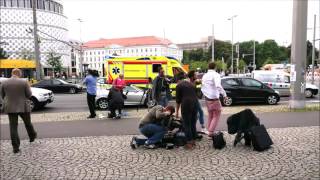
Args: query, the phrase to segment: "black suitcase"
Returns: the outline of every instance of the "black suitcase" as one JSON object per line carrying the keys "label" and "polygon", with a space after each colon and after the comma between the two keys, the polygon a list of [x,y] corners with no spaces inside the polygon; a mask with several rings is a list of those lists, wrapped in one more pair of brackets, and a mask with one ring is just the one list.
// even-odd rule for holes
{"label": "black suitcase", "polygon": [[264,125],[259,125],[261,126],[255,126],[250,129],[250,132],[252,143],[254,150],[259,151],[263,151],[270,148],[270,147],[273,143]]}
{"label": "black suitcase", "polygon": [[223,133],[221,132],[219,132],[215,134],[214,133],[212,138],[213,142],[213,147],[216,149],[221,149],[225,147],[226,146],[226,142],[223,136]]}

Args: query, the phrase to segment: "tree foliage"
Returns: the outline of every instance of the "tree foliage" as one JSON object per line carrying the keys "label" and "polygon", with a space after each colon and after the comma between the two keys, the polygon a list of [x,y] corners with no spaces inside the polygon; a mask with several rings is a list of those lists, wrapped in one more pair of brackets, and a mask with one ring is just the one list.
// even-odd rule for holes
{"label": "tree foliage", "polygon": [[51,66],[51,68],[55,71],[53,72],[57,72],[61,73],[62,69],[62,67],[61,56],[57,56],[54,52],[50,52],[47,59],[47,64]]}
{"label": "tree foliage", "polygon": [[[279,46],[275,40],[269,39],[261,43],[255,41],[255,59],[256,69],[261,68],[264,64],[271,63],[290,63],[291,46],[287,47]],[[200,49],[188,51],[184,51],[183,63],[190,64],[194,61],[198,61],[207,63],[207,62],[211,61],[212,57],[212,48],[211,46],[206,50]],[[223,58],[229,68],[231,64],[231,43],[226,41],[215,40],[214,52],[215,56],[215,60],[220,60]],[[253,51],[254,53],[253,47],[254,41],[245,41],[239,43],[239,54],[243,61],[243,66],[249,66],[253,64]],[[307,65],[311,64],[312,50],[313,46],[311,42],[307,41]],[[234,56],[233,54],[234,60],[237,56],[237,52],[235,52],[235,46],[234,48]],[[203,64],[201,63],[199,64],[193,63],[193,66]],[[316,55],[318,52],[316,49]]]}
{"label": "tree foliage", "polygon": [[3,48],[0,48],[0,59],[7,59],[8,57],[8,56],[6,52]]}

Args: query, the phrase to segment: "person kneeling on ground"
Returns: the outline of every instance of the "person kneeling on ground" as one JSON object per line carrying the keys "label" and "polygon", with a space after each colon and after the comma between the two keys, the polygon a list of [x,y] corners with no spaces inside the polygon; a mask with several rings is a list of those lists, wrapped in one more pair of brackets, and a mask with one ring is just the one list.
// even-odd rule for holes
{"label": "person kneeling on ground", "polygon": [[[124,106],[124,99],[126,99],[126,97],[123,93],[122,90],[114,86],[110,89],[110,91],[107,98],[108,103],[110,112],[108,115],[108,118],[113,118],[120,119],[121,117],[121,111]],[[116,115],[116,110],[118,110],[118,115]]]}
{"label": "person kneeling on ground", "polygon": [[133,137],[130,144],[131,148],[134,149],[143,144],[146,148],[153,149],[157,147],[156,144],[161,142],[161,141],[166,133],[167,133],[167,129],[161,125],[161,123],[165,118],[169,118],[175,111],[174,107],[172,106],[168,106],[164,107],[160,105],[158,105],[154,107],[140,120],[139,129],[142,134],[148,138],[146,139],[140,139],[136,137]]}

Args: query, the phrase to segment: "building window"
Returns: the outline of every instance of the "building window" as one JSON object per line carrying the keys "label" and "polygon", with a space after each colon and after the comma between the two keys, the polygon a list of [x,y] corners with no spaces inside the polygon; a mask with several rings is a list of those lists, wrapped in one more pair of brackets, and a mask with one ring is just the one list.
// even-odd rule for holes
{"label": "building window", "polygon": [[14,7],[18,7],[17,0],[11,0],[11,4],[12,2],[11,6]]}
{"label": "building window", "polygon": [[37,0],[37,8],[40,9],[44,9],[43,4],[43,0]]}
{"label": "building window", "polygon": [[25,7],[24,0],[18,0],[18,7]]}
{"label": "building window", "polygon": [[143,49],[141,49],[141,52],[143,52]]}
{"label": "building window", "polygon": [[155,52],[157,52],[157,48],[155,48]]}
{"label": "building window", "polygon": [[150,52],[152,52],[152,48],[150,48]]}
{"label": "building window", "polygon": [[98,51],[98,55],[100,55],[100,51]]}
{"label": "building window", "polygon": [[50,11],[54,11],[54,2],[50,1],[50,6],[49,7]]}
{"label": "building window", "polygon": [[145,52],[148,52],[148,49],[146,47]]}
{"label": "building window", "polygon": [[44,2],[44,9],[49,11],[50,9],[49,2],[50,1],[46,0]]}

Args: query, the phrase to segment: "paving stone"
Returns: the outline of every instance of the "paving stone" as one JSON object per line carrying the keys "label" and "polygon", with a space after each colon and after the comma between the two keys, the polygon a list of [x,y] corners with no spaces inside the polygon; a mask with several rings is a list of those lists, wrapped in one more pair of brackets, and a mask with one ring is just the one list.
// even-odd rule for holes
{"label": "paving stone", "polygon": [[17,154],[12,153],[11,141],[5,140],[1,140],[0,149],[0,179],[211,179],[245,179],[249,180],[254,179],[319,179],[320,166],[319,163],[320,152],[319,135],[319,127],[301,127],[297,128],[284,128],[268,129],[274,144],[272,148],[263,152],[257,152],[241,144],[236,147],[232,145],[234,137],[224,132],[227,143],[227,147],[221,150],[217,150],[213,149],[211,140],[205,138],[197,144],[196,150],[188,151],[181,148],[177,148],[170,150],[161,149],[151,150],[140,148],[132,150],[129,145],[132,136],[110,136],[65,138],[37,139],[32,145],[26,140],[21,141],[21,148],[22,152]]}

